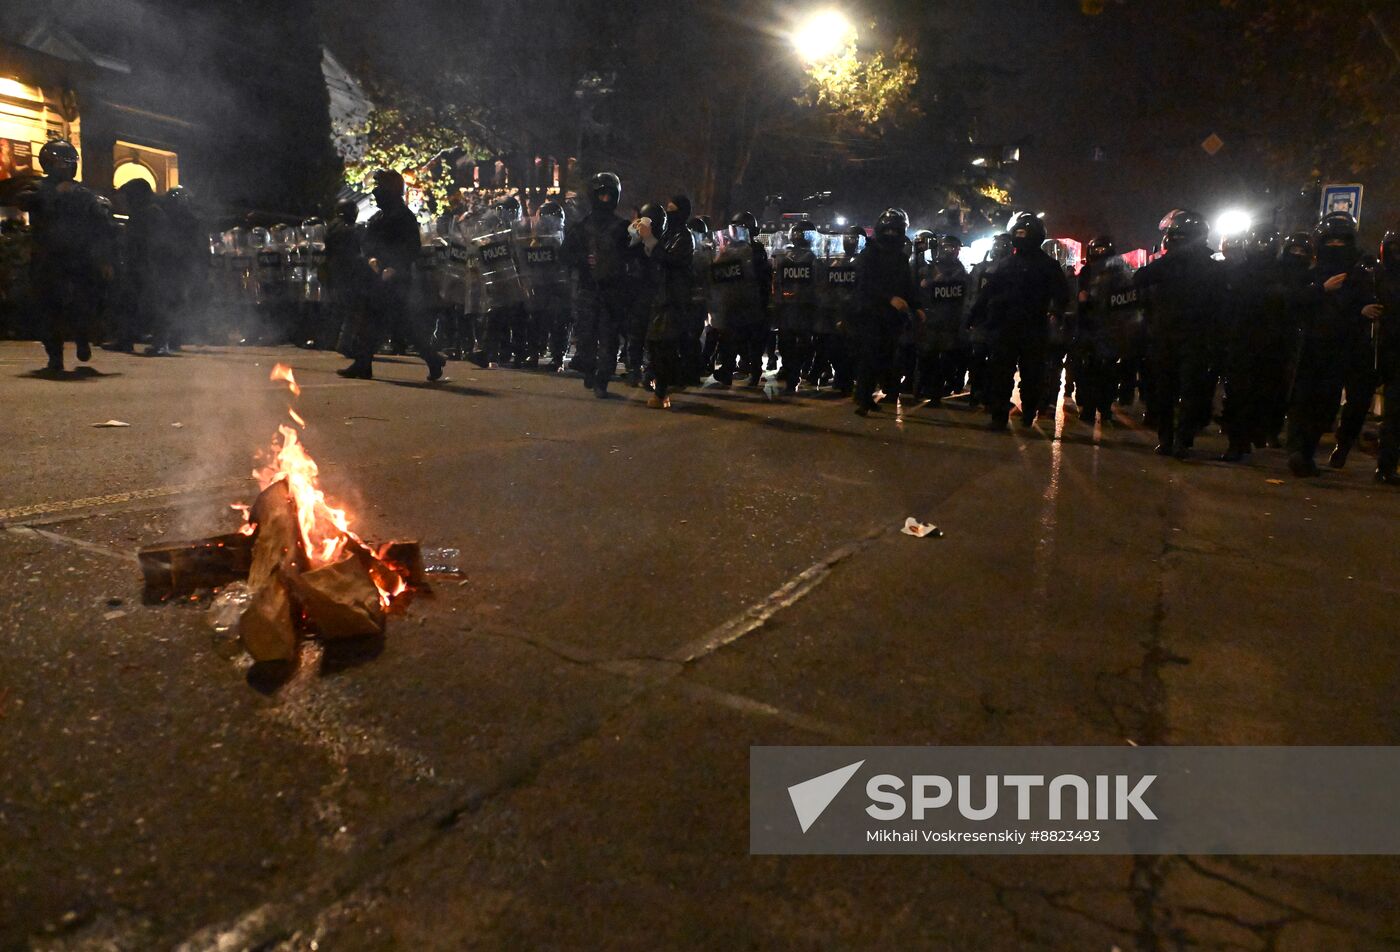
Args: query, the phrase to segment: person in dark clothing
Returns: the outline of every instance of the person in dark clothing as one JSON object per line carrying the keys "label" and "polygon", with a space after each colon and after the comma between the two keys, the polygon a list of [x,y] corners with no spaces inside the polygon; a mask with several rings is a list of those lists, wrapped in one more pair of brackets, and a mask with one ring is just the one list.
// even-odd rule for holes
{"label": "person in dark clothing", "polygon": [[1384,406],[1380,434],[1380,444],[1375,478],[1377,482],[1400,487],[1400,475],[1396,472],[1400,463],[1400,232],[1391,231],[1386,233],[1380,247],[1379,264],[1375,277],[1377,304],[1375,331],[1375,354],[1379,381],[1384,389]]}
{"label": "person in dark clothing", "polygon": [[[1365,268],[1356,245],[1356,225],[1349,215],[1339,213],[1326,216],[1315,226],[1316,263],[1310,275],[1309,299],[1303,324],[1303,336],[1290,399],[1287,445],[1289,470],[1297,477],[1313,477],[1319,472],[1314,459],[1320,439],[1335,424],[1343,390],[1350,385],[1359,395],[1364,388],[1368,404],[1374,383],[1368,371],[1372,360],[1370,315],[1375,315],[1375,281]],[[1345,450],[1340,455],[1339,464],[1345,461]]]}
{"label": "person in dark clothing", "polygon": [[[1378,383],[1379,367],[1377,346],[1379,326],[1376,322],[1384,309],[1376,303],[1373,295],[1371,302],[1361,305],[1361,316],[1366,320],[1350,322],[1347,328],[1342,383],[1345,398],[1335,436],[1337,441],[1329,458],[1329,465],[1337,470],[1343,468],[1359,436],[1371,407]],[[1330,215],[1323,221],[1329,231],[1338,231],[1355,243],[1355,222],[1349,216]],[[1374,274],[1377,265],[1363,258],[1358,249],[1355,260],[1370,275]],[[1321,240],[1323,247],[1336,247],[1336,240],[1330,236]],[[1375,281],[1373,276],[1369,285],[1374,293]],[[1323,251],[1319,249],[1319,266],[1323,260]]]}
{"label": "person in dark clothing", "polygon": [[648,402],[649,407],[657,409],[670,408],[670,392],[682,382],[681,336],[685,331],[692,300],[694,243],[688,227],[669,228],[669,214],[657,204],[649,204],[642,207],[640,216],[633,224],[642,241],[646,254],[647,277],[645,282],[650,300],[650,313],[646,341],[650,363],[655,379],[655,392]]}
{"label": "person in dark clothing", "polygon": [[333,321],[338,329],[337,349],[347,356],[353,356],[353,337],[359,327],[369,273],[361,252],[360,235],[356,226],[359,210],[357,202],[346,200],[338,203],[326,234],[326,281]]}
{"label": "person in dark clothing", "polygon": [[758,240],[759,228],[756,216],[750,212],[739,212],[731,220],[731,226],[739,226],[745,229],[758,300],[756,309],[742,309],[732,316],[739,318],[724,339],[732,345],[730,353],[720,353],[721,362],[737,360],[739,371],[749,373],[748,386],[762,387],[763,355],[770,335],[772,302],[773,267],[766,247]]}
{"label": "person in dark clothing", "polygon": [[18,196],[20,207],[29,213],[32,228],[30,278],[49,372],[62,372],[64,339],[74,340],[78,361],[90,361],[95,320],[104,285],[111,280],[110,245],[111,221],[94,194],[76,180],[79,153],[67,140],[59,139],[46,143],[39,153],[39,165],[46,175],[37,187]]}
{"label": "person in dark clothing", "polygon": [[173,335],[172,314],[178,277],[173,266],[177,256],[173,230],[164,209],[160,207],[149,183],[142,179],[133,179],[119,190],[125,202],[128,216],[125,232],[126,244],[126,280],[130,297],[135,309],[135,326],[151,336],[147,355],[167,356],[172,353]]}
{"label": "person in dark clothing", "polygon": [[1230,444],[1221,461],[1238,463],[1247,459],[1255,447],[1264,445],[1277,434],[1274,418],[1281,392],[1286,396],[1290,363],[1297,347],[1300,306],[1306,286],[1291,263],[1280,259],[1281,239],[1272,228],[1258,227],[1251,231],[1244,243],[1243,256],[1231,269],[1227,299],[1223,371],[1225,376],[1224,427]]}
{"label": "person in dark clothing", "polygon": [[789,231],[790,247],[774,256],[773,262],[782,371],[787,395],[797,393],[802,371],[812,357],[817,305],[817,260],[813,247],[817,239],[816,224],[807,218],[791,224]]}
{"label": "person in dark clothing", "polygon": [[751,333],[751,327],[763,321],[762,296],[755,267],[756,257],[750,247],[754,237],[749,228],[750,215],[741,213],[734,215],[726,231],[723,245],[711,262],[708,277],[710,324],[706,352],[713,355],[714,379],[721,388],[732,386],[737,355],[746,353],[755,358],[761,350],[762,338]]}
{"label": "person in dark clothing", "polygon": [[814,336],[814,353],[810,381],[814,387],[830,384],[844,397],[849,397],[854,388],[851,341],[854,292],[857,276],[857,262],[866,242],[865,231],[860,225],[849,225],[841,237],[840,253],[819,260],[818,281],[818,305]]}
{"label": "person in dark clothing", "polygon": [[888,208],[877,219],[874,238],[858,256],[853,306],[854,329],[859,353],[855,398],[857,415],[864,416],[879,409],[874,396],[877,386],[893,399],[897,397],[898,382],[893,378],[896,353],[903,328],[912,319],[923,320],[910,302],[917,302],[917,290],[909,263],[907,214],[897,208]]}
{"label": "person in dark clothing", "polygon": [[209,283],[209,244],[189,189],[179,186],[168,190],[162,198],[171,244],[170,276],[172,284],[169,301],[170,347],[176,350],[193,334],[207,341],[210,336],[204,324],[204,314]]}
{"label": "person in dark clothing", "polygon": [[393,170],[381,169],[374,173],[373,197],[379,209],[366,225],[361,252],[368,270],[364,317],[353,341],[353,364],[337,372],[345,378],[371,379],[373,358],[387,331],[396,325],[403,328],[428,367],[428,381],[434,382],[442,378],[445,359],[434,350],[426,330],[409,310],[409,294],[412,283],[412,270],[421,248],[418,222],[404,200],[404,182],[402,176]]}
{"label": "person in dark clothing", "polygon": [[1221,336],[1220,327],[1225,285],[1224,263],[1215,260],[1206,242],[1210,230],[1204,218],[1191,211],[1173,210],[1160,223],[1165,254],[1136,271],[1134,283],[1142,294],[1148,319],[1153,389],[1149,411],[1158,428],[1157,454],[1188,459],[1198,428],[1209,418],[1214,392],[1211,362]]}
{"label": "person in dark clothing", "polygon": [[931,244],[932,262],[923,267],[919,287],[923,309],[927,319],[916,328],[916,367],[910,389],[915,399],[929,398],[935,404],[960,389],[964,372],[958,358],[959,335],[963,326],[964,314],[972,299],[971,278],[960,260],[961,240],[952,235],[943,235]]}
{"label": "person in dark clothing", "polygon": [[627,264],[634,253],[630,244],[628,221],[616,213],[622,184],[615,174],[603,172],[594,175],[590,183],[591,210],[584,219],[567,227],[563,247],[564,260],[577,275],[575,314],[576,351],[571,365],[582,374],[584,386],[601,398],[607,397],[607,385],[616,369],[619,338],[627,327],[627,319],[633,299],[635,282]]}
{"label": "person in dark clothing", "polygon": [[984,333],[988,348],[985,397],[991,417],[989,427],[996,431],[1007,429],[1014,377],[1020,371],[1021,426],[1033,427],[1041,397],[1051,320],[1059,320],[1071,297],[1068,282],[1060,265],[1041,249],[1046,236],[1043,224],[1035,215],[1021,214],[1008,227],[1013,253],[995,262],[985,273],[986,282],[978,293],[969,320],[969,327]]}
{"label": "person in dark clothing", "polygon": [[[967,356],[968,408],[975,409],[986,405],[986,394],[988,351],[987,336],[984,329],[971,327],[971,301],[965,311],[960,336],[965,342]],[[988,273],[994,264],[1012,253],[1010,236],[1003,232],[994,236],[991,244],[982,261],[975,264],[971,272],[971,290],[973,303],[987,284]]]}
{"label": "person in dark clothing", "polygon": [[1077,325],[1073,348],[1077,367],[1076,400],[1080,409],[1079,419],[1085,423],[1113,423],[1112,408],[1121,376],[1119,364],[1128,357],[1142,321],[1137,289],[1133,285],[1133,272],[1121,256],[1117,256],[1111,237],[1100,236],[1092,239],[1087,247],[1087,260],[1078,277],[1079,283]]}

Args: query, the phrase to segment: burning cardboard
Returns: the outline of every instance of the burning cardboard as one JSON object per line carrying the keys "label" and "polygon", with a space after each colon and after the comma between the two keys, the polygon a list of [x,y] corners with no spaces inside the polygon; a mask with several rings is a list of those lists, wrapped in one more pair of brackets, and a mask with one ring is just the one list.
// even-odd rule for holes
{"label": "burning cardboard", "polygon": [[[251,596],[237,623],[242,647],[258,662],[287,661],[294,659],[299,634],[307,633],[330,639],[383,634],[393,600],[412,587],[427,588],[421,550],[416,542],[390,542],[376,548],[365,543],[350,528],[347,511],[330,503],[319,486],[318,468],[293,427],[282,424],[267,462],[253,472],[262,492],[251,507],[243,507],[245,523],[240,533],[197,541],[146,547],[139,554],[149,600],[220,586],[245,577]],[[294,397],[301,392],[289,367],[277,364],[270,379],[285,381]],[[288,414],[298,428],[306,425],[294,408]]]}

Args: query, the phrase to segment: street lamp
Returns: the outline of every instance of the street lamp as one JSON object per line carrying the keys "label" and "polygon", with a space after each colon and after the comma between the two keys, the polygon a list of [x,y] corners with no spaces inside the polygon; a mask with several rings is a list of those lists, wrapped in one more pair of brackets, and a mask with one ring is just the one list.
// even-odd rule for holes
{"label": "street lamp", "polygon": [[856,30],[850,19],[838,10],[829,8],[810,14],[792,34],[792,43],[799,55],[809,63],[817,63],[839,54],[856,36]]}

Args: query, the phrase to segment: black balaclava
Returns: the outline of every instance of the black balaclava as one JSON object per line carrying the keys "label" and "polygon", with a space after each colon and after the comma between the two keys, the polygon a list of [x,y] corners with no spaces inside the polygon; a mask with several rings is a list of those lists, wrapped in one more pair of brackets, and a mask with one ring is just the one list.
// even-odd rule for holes
{"label": "black balaclava", "polygon": [[1359,255],[1354,242],[1340,242],[1333,244],[1339,240],[1338,239],[1324,239],[1317,249],[1317,262],[1319,267],[1325,271],[1335,274],[1349,271],[1357,262]]}
{"label": "black balaclava", "polygon": [[692,216],[692,204],[688,196],[679,193],[672,196],[669,201],[669,205],[675,206],[675,211],[667,207],[667,232],[675,232],[685,229]]}

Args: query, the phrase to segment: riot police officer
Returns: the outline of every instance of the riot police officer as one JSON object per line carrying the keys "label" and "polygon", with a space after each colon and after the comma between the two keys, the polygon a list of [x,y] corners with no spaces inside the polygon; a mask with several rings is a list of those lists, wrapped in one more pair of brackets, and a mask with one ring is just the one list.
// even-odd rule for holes
{"label": "riot police officer", "polygon": [[39,153],[39,164],[45,175],[37,187],[16,199],[31,218],[31,281],[49,372],[62,372],[64,339],[73,339],[79,362],[91,360],[91,343],[102,286],[111,279],[109,220],[94,194],[76,179],[79,158],[76,148],[64,138],[47,142]]}
{"label": "riot police officer", "polygon": [[1207,243],[1209,227],[1205,219],[1193,211],[1177,209],[1167,214],[1159,224],[1165,254],[1136,271],[1135,284],[1143,294],[1148,318],[1153,389],[1149,410],[1157,425],[1159,440],[1156,453],[1187,459],[1198,428],[1209,418],[1214,392],[1211,361],[1220,337],[1221,311],[1225,289],[1224,264],[1214,259]]}
{"label": "riot police officer", "polygon": [[[1303,336],[1290,399],[1287,449],[1290,472],[1302,478],[1319,474],[1314,459],[1319,440],[1335,423],[1343,389],[1349,386],[1367,390],[1366,401],[1370,400],[1370,315],[1380,312],[1367,310],[1374,305],[1375,284],[1361,261],[1356,242],[1356,222],[1343,212],[1325,215],[1314,228],[1316,262],[1311,272],[1310,301],[1303,327]],[[1339,465],[1345,460],[1346,450],[1338,434]]]}
{"label": "riot police officer", "polygon": [[693,252],[692,261],[691,301],[681,339],[682,381],[687,386],[698,386],[713,370],[714,348],[706,338],[709,315],[709,291],[710,267],[715,257],[715,236],[709,221],[702,216],[691,217],[687,225],[692,237]]}
{"label": "riot police officer", "polygon": [[1229,443],[1221,461],[1238,462],[1247,459],[1255,446],[1262,446],[1277,434],[1276,406],[1281,394],[1286,393],[1289,366],[1296,349],[1304,286],[1290,277],[1280,257],[1282,239],[1271,226],[1255,226],[1241,241],[1242,248],[1230,270],[1222,368],[1225,381],[1224,427]]}
{"label": "riot police officer", "polygon": [[550,369],[557,372],[561,369],[568,343],[570,316],[569,275],[562,256],[562,248],[565,226],[564,210],[558,202],[549,200],[541,204],[537,212],[532,235],[522,248],[520,262],[527,292],[531,334],[536,339],[531,354],[525,365],[533,370],[547,342],[550,354]]}
{"label": "riot police officer", "polygon": [[830,382],[842,396],[850,396],[854,388],[851,337],[853,323],[852,313],[859,255],[864,248],[866,236],[863,227],[851,224],[840,237],[839,251],[819,263],[818,306],[814,331],[814,355],[810,380],[816,387]]}
{"label": "riot police officer", "polygon": [[734,215],[726,231],[724,245],[712,262],[709,274],[711,329],[716,362],[714,378],[722,388],[732,384],[737,359],[742,357],[753,369],[755,381],[761,379],[760,361],[766,322],[765,298],[756,262],[760,259],[752,247],[756,237],[750,227],[754,216],[744,213]]}
{"label": "riot police officer", "polygon": [[526,304],[526,292],[521,271],[518,246],[524,230],[522,208],[518,197],[511,195],[495,203],[489,212],[479,219],[473,240],[480,269],[485,320],[486,358],[488,363],[508,362],[519,368],[526,366],[534,347]]}
{"label": "riot police officer", "polygon": [[1380,310],[1376,317],[1374,350],[1379,381],[1384,388],[1384,405],[1380,436],[1380,444],[1375,478],[1379,482],[1393,486],[1400,486],[1400,475],[1396,472],[1400,463],[1400,233],[1388,231],[1381,242],[1376,279],[1376,295]]}
{"label": "riot police officer", "polygon": [[[967,358],[967,377],[969,389],[969,407],[974,409],[987,405],[986,387],[987,381],[988,339],[985,328],[971,326],[972,307],[968,307],[965,312],[960,336],[965,343]],[[994,236],[983,260],[975,264],[970,274],[973,302],[987,284],[989,271],[996,262],[1011,255],[1012,249],[1010,235],[1004,232]]]}
{"label": "riot police officer", "polygon": [[693,240],[689,229],[668,227],[669,214],[656,203],[644,205],[634,225],[645,249],[648,275],[644,283],[648,290],[650,316],[646,336],[648,356],[654,377],[655,390],[648,402],[649,407],[659,409],[670,408],[670,392],[682,382],[680,338],[685,329],[692,300],[693,268]]}
{"label": "riot police officer", "polygon": [[758,311],[751,313],[745,312],[741,318],[743,323],[734,329],[740,369],[749,373],[748,386],[762,387],[763,356],[771,334],[772,287],[773,270],[771,258],[765,245],[759,239],[759,225],[753,212],[740,212],[733,217],[730,225],[739,224],[749,237],[747,246],[751,255],[759,302]]}
{"label": "riot police officer", "polygon": [[859,255],[854,300],[854,323],[859,355],[855,395],[857,415],[864,416],[879,409],[874,396],[877,387],[892,399],[897,399],[899,383],[895,374],[895,359],[900,337],[911,320],[917,320],[917,291],[909,265],[908,216],[902,209],[888,208],[876,220],[874,239]]}
{"label": "riot police officer", "polygon": [[326,281],[333,323],[337,328],[337,349],[349,357],[354,334],[358,331],[366,286],[366,268],[361,253],[360,236],[356,226],[359,211],[357,203],[351,200],[344,200],[337,203],[334,216],[327,229],[325,241],[326,267]]}
{"label": "riot police officer", "polygon": [[1132,270],[1116,252],[1112,237],[1099,235],[1086,246],[1086,262],[1079,275],[1078,316],[1074,346],[1078,373],[1076,395],[1081,421],[1093,424],[1097,420],[1106,425],[1112,422],[1112,407],[1120,380],[1119,362],[1127,359],[1140,332],[1143,318],[1138,303],[1138,290],[1134,287]]}
{"label": "riot police officer", "polygon": [[441,380],[445,359],[433,349],[425,330],[408,309],[413,270],[420,248],[420,235],[417,220],[404,201],[404,180],[398,172],[382,168],[374,173],[372,194],[378,210],[368,223],[363,234],[362,252],[367,269],[365,313],[354,339],[353,364],[338,371],[342,377],[372,379],[373,358],[385,334],[397,325],[403,329],[428,368],[428,381]]}
{"label": "riot police officer", "polygon": [[[1349,326],[1342,382],[1345,398],[1336,435],[1336,443],[1329,459],[1330,467],[1340,469],[1344,467],[1350,452],[1358,438],[1372,404],[1377,383],[1378,366],[1376,344],[1379,318],[1383,309],[1374,302],[1362,306],[1362,315],[1368,321]],[[1327,215],[1329,233],[1338,232],[1349,234],[1355,243],[1355,220],[1344,214]],[[1336,244],[1330,235],[1319,244],[1318,263],[1322,265],[1326,252]],[[1367,272],[1373,272],[1375,266],[1357,250],[1356,259]]]}
{"label": "riot police officer", "polygon": [[151,341],[146,351],[147,355],[162,356],[171,355],[174,337],[171,323],[177,277],[174,272],[175,245],[170,224],[149,183],[143,179],[133,179],[119,190],[126,206],[128,219],[125,230],[126,283],[135,314],[135,326],[150,335]]}
{"label": "riot police officer", "polygon": [[619,337],[625,329],[635,283],[627,265],[635,253],[630,248],[628,221],[616,214],[621,191],[621,182],[613,173],[601,172],[592,177],[589,185],[590,211],[581,221],[566,228],[564,244],[564,260],[577,274],[575,323],[576,347],[573,365],[582,373],[584,384],[600,398],[607,396],[607,384],[616,369]]}
{"label": "riot police officer", "polygon": [[818,237],[816,224],[805,217],[789,227],[789,246],[773,258],[774,286],[783,380],[787,394],[797,393],[802,372],[812,356],[812,336],[815,329],[817,263],[813,247]]}
{"label": "riot police officer", "polygon": [[961,383],[957,353],[964,314],[972,299],[971,276],[960,260],[961,239],[948,233],[933,240],[931,251],[933,262],[924,269],[919,281],[919,288],[925,319],[915,330],[917,360],[912,389],[915,399],[927,398],[936,403],[957,390]]}
{"label": "riot police officer", "polygon": [[991,415],[990,428],[1005,431],[1008,422],[1014,376],[1020,371],[1021,425],[1028,428],[1034,424],[1041,397],[1051,321],[1059,319],[1071,296],[1065,275],[1059,264],[1041,249],[1046,236],[1043,224],[1035,215],[1024,213],[1016,217],[1007,228],[1013,253],[993,263],[985,274],[985,283],[975,299],[968,325],[985,333],[988,346],[986,401]]}

